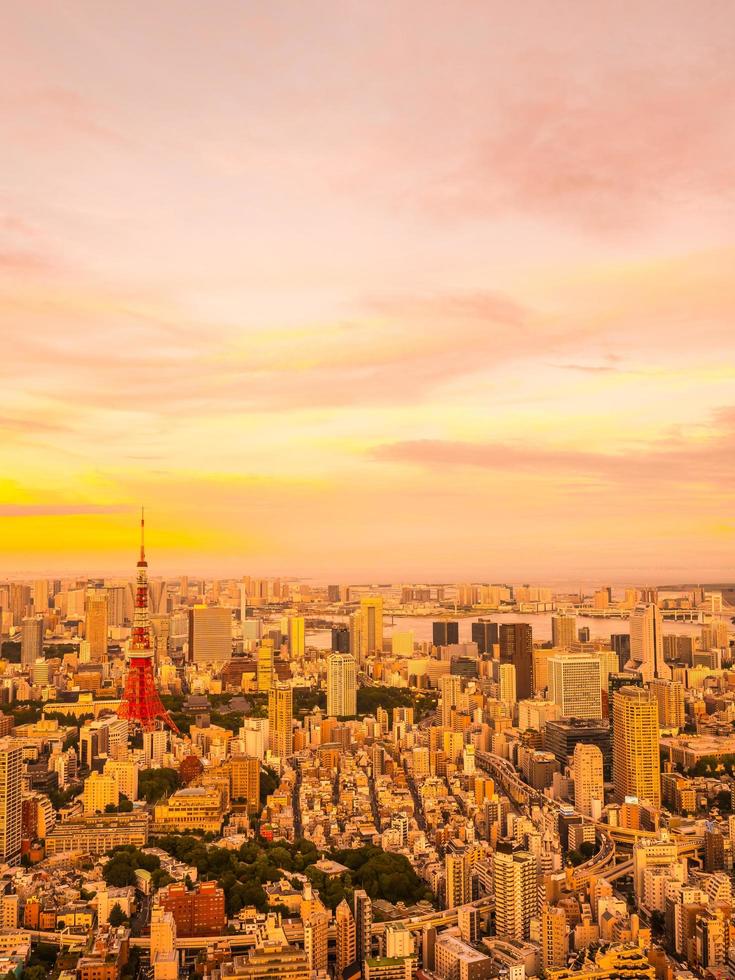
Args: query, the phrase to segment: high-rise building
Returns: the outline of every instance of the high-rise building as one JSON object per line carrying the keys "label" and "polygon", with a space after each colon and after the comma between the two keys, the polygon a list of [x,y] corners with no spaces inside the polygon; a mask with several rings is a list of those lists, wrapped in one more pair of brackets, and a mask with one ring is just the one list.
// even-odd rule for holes
{"label": "high-rise building", "polygon": [[472,891],[471,868],[469,856],[466,846],[459,841],[451,841],[445,853],[445,907],[454,908],[472,902]]}
{"label": "high-rise building", "polygon": [[260,809],[260,759],[244,755],[233,755],[230,761],[231,791],[232,800],[246,800],[248,812],[257,813]]}
{"label": "high-rise building", "polygon": [[497,663],[497,673],[498,699],[508,706],[512,718],[517,696],[516,667],[510,663]]}
{"label": "high-rise building", "polygon": [[372,924],[373,920],[372,903],[366,891],[362,889],[356,889],[353,894],[353,907],[356,932],[356,961],[363,964],[366,959],[370,958],[372,951]]}
{"label": "high-rise building", "polygon": [[351,654],[334,654],[329,655],[327,662],[327,716],[332,717],[353,717],[357,714],[356,699],[356,666],[354,658]]}
{"label": "high-rise building", "polygon": [[576,624],[576,616],[560,613],[552,616],[551,620],[552,630],[552,644],[554,648],[568,648],[577,641]]}
{"label": "high-rise building", "polygon": [[[360,662],[364,661],[367,657],[382,653],[383,645],[383,599],[380,595],[376,597],[363,597],[360,602],[361,634]],[[351,651],[355,653],[354,646]]]}
{"label": "high-rise building", "polygon": [[638,605],[630,615],[630,667],[640,671],[645,683],[656,677],[671,679],[671,669],[665,664],[663,654],[663,627],[661,610],[654,603]]}
{"label": "high-rise building", "polygon": [[659,726],[665,728],[684,728],[686,721],[685,714],[684,685],[678,681],[655,678],[649,683],[649,688],[657,699]]}
{"label": "high-rise building", "polygon": [[612,768],[611,726],[606,721],[595,719],[566,718],[547,721],[544,736],[544,745],[547,751],[553,752],[562,769],[571,764],[574,751],[577,743],[596,745],[603,754],[603,767],[606,779],[611,778]]}
{"label": "high-rise building", "polygon": [[561,969],[566,966],[568,953],[567,927],[567,918],[563,908],[545,906],[541,914],[541,954],[542,966],[544,970]]}
{"label": "high-rise building", "polygon": [[257,651],[256,660],[256,674],[257,688],[259,692],[267,692],[272,688],[275,676],[274,665],[274,651],[273,640],[270,638],[265,638],[262,642]]}
{"label": "high-rise building", "polygon": [[462,689],[462,681],[461,677],[452,674],[442,676],[439,680],[441,720],[442,726],[446,728],[452,727],[452,712],[458,707],[460,696]]}
{"label": "high-rise building", "polygon": [[561,654],[548,659],[549,684],[549,698],[560,706],[562,716],[580,718],[602,718],[602,700],[601,667],[599,658],[594,656],[574,655]]}
{"label": "high-rise building", "polygon": [[350,614],[348,623],[349,635],[349,650],[355,657],[356,661],[360,666],[363,662],[362,638],[363,632],[363,618],[360,610],[356,610],[354,613]]}
{"label": "high-rise building", "polygon": [[574,798],[576,810],[586,816],[592,816],[593,810],[593,801],[598,801],[601,809],[604,802],[603,756],[599,748],[589,744],[579,743],[575,746],[572,767],[574,786]]}
{"label": "high-rise building", "polygon": [[285,759],[293,755],[293,692],[291,686],[285,683],[277,683],[270,689],[268,699],[269,721],[269,737],[271,751],[281,759]]}
{"label": "high-rise building", "polygon": [[459,643],[459,623],[455,621],[442,620],[433,622],[432,627],[432,641],[434,646],[445,646]]}
{"label": "high-rise building", "polygon": [[230,609],[216,606],[198,605],[189,610],[189,661],[196,663],[219,663],[230,660],[232,653],[232,615]]}
{"label": "high-rise building", "polygon": [[87,594],[85,631],[85,638],[89,644],[90,659],[94,662],[104,662],[107,658],[108,612],[108,599],[106,590],[89,590]]}
{"label": "high-rise building", "polygon": [[615,801],[622,804],[629,796],[648,803],[659,808],[661,801],[658,707],[657,699],[651,691],[630,686],[620,688],[614,695],[613,706],[614,743],[613,748],[613,776]]}
{"label": "high-rise building", "polygon": [[497,623],[489,620],[481,619],[471,624],[471,640],[477,644],[478,652],[480,656],[487,655],[492,655],[494,646],[499,644],[499,631]]}
{"label": "high-rise building", "polygon": [[499,938],[524,940],[529,938],[531,919],[538,914],[538,867],[536,857],[527,851],[513,851],[510,846],[500,844],[495,852],[493,864],[494,889],[496,901],[496,933]]}
{"label": "high-rise building", "polygon": [[36,614],[42,614],[48,610],[49,602],[49,584],[48,580],[38,580],[34,583],[33,592],[33,609]]}
{"label": "high-rise building", "polygon": [[501,623],[499,629],[499,635],[500,657],[501,661],[513,663],[516,668],[516,684],[517,696],[520,701],[533,695],[533,651],[532,628],[528,623]]}
{"label": "high-rise building", "polygon": [[44,621],[42,617],[24,617],[21,627],[21,661],[22,665],[29,668],[33,666],[35,660],[43,656]]}
{"label": "high-rise building", "polygon": [[350,631],[348,627],[340,626],[332,627],[331,634],[331,648],[333,652],[340,653],[350,653]]}
{"label": "high-rise building", "polygon": [[357,956],[356,937],[356,926],[354,917],[344,897],[335,911],[336,933],[336,951],[335,974],[336,980],[342,980],[345,970],[355,962]]}
{"label": "high-rise building", "polygon": [[292,659],[303,659],[305,652],[305,621],[303,616],[291,616],[288,620],[288,640],[289,654]]}
{"label": "high-rise building", "polygon": [[21,853],[22,818],[22,743],[7,736],[0,740],[0,863],[16,864],[20,861]]}
{"label": "high-rise building", "polygon": [[623,634],[611,634],[610,639],[611,649],[617,654],[618,660],[618,668],[619,672],[623,672],[630,658],[630,633]]}

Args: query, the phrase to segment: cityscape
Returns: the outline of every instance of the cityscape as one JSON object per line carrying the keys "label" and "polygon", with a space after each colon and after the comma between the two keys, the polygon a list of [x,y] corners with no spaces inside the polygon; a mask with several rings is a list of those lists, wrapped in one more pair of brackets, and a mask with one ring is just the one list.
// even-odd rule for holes
{"label": "cityscape", "polygon": [[309,584],[286,578],[168,579],[150,572],[142,513],[135,577],[0,582],[2,629],[0,744],[1,973],[97,980],[188,977],[311,980],[427,980],[679,978],[730,976],[735,802],[735,702],[733,660],[735,585],[634,586],[562,593],[548,586],[510,583]]}
{"label": "cityscape", "polygon": [[735,980],[735,2],[731,0],[208,0],[0,0],[0,980]]}

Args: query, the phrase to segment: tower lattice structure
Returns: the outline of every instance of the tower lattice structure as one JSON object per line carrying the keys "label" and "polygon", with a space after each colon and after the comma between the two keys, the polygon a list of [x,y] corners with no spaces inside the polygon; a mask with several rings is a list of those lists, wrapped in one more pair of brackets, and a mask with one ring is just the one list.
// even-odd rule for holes
{"label": "tower lattice structure", "polygon": [[128,667],[123,698],[119,711],[119,717],[126,719],[144,731],[153,731],[162,723],[177,732],[179,731],[163,705],[155,683],[149,611],[149,590],[144,538],[145,522],[141,514],[141,536],[140,557],[137,564],[133,628],[128,654]]}

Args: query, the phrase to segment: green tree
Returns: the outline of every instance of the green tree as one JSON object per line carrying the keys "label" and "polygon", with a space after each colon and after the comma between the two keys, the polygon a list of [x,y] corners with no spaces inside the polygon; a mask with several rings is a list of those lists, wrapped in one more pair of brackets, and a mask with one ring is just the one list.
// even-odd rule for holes
{"label": "green tree", "polygon": [[127,917],[123,911],[119,903],[115,903],[111,909],[109,915],[109,924],[113,927],[117,927],[128,921]]}

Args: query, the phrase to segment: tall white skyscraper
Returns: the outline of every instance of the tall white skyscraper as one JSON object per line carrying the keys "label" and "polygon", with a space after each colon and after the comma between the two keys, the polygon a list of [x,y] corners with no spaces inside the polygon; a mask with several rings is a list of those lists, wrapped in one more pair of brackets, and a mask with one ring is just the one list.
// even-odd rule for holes
{"label": "tall white skyscraper", "polygon": [[222,607],[198,605],[189,610],[189,662],[210,663],[228,661],[232,655],[232,618],[231,609]]}
{"label": "tall white skyscraper", "polygon": [[499,938],[522,940],[529,938],[531,920],[538,912],[538,865],[535,856],[525,851],[512,851],[507,847],[503,849],[499,846],[494,854],[493,866],[494,888],[496,900],[496,933]]}
{"label": "tall white skyscraper", "polygon": [[663,648],[663,629],[661,612],[655,604],[649,603],[636,606],[630,616],[630,666],[639,671],[642,675],[644,682],[650,681],[655,677],[671,680],[671,669],[664,663]]}
{"label": "tall white skyscraper", "polygon": [[381,653],[383,648],[383,599],[380,595],[376,597],[365,597],[361,599],[360,607],[361,621],[361,646],[360,657],[361,663],[366,657]]}
{"label": "tall white skyscraper", "polygon": [[549,698],[560,706],[561,716],[581,718],[603,718],[602,704],[601,666],[599,658],[595,656],[567,655],[563,654],[548,658]]}
{"label": "tall white skyscraper", "polygon": [[327,684],[327,716],[332,717],[354,716],[357,710],[356,705],[356,665],[354,657],[350,654],[333,653],[328,657]]}

